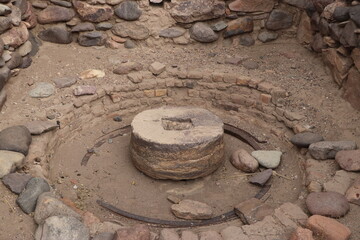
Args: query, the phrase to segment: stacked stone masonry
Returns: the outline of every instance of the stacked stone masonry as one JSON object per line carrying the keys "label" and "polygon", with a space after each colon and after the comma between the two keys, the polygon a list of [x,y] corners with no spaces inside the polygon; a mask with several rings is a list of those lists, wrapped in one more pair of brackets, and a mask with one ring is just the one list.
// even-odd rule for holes
{"label": "stacked stone masonry", "polygon": [[[300,43],[310,45],[313,50],[322,54],[325,62],[330,68],[335,81],[343,88],[343,95],[356,109],[360,109],[360,85],[359,14],[360,8],[357,1],[334,1],[303,0],[297,1],[288,0],[276,1],[272,0],[258,1],[243,0],[227,1],[208,0],[174,1],[151,1],[146,0],[136,1],[107,0],[93,1],[53,1],[3,0],[0,7],[0,109],[6,99],[5,84],[12,75],[16,75],[21,68],[25,68],[31,65],[31,57],[36,54],[41,40],[62,44],[68,44],[75,41],[82,46],[104,46],[115,49],[122,47],[131,48],[141,45],[153,46],[157,44],[170,43],[184,45],[196,42],[207,43],[218,41],[225,38],[231,41],[236,41],[245,46],[250,46],[254,44],[256,39],[260,42],[264,43],[275,40],[280,35],[287,37],[297,37]],[[161,5],[161,12],[151,13],[154,8],[158,10]],[[269,100],[266,96],[262,96],[263,101]],[[165,93],[158,90],[157,95]],[[161,20],[161,24],[153,24]]]}

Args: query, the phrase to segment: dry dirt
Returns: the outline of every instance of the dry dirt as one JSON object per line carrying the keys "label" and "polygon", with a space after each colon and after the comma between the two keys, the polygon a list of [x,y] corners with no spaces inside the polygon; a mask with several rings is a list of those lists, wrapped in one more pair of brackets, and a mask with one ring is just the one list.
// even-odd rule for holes
{"label": "dry dirt", "polygon": [[[236,45],[224,47],[222,42],[208,45],[198,45],[181,46],[163,45],[150,48],[143,46],[130,50],[126,49],[86,48],[73,44],[67,45],[43,44],[34,59],[31,67],[23,70],[6,85],[8,100],[0,115],[0,129],[38,119],[44,119],[46,115],[44,108],[61,103],[65,104],[71,102],[72,88],[58,89],[55,95],[44,99],[33,99],[28,96],[29,91],[36,82],[51,82],[56,77],[74,77],[86,69],[100,69],[106,71],[106,77],[100,80],[79,80],[77,84],[110,84],[118,81],[117,76],[112,73],[114,66],[122,61],[140,61],[145,67],[155,61],[190,69],[216,69],[256,77],[261,77],[287,90],[291,94],[285,104],[287,109],[305,114],[307,123],[329,140],[354,140],[360,146],[360,114],[341,98],[341,92],[326,71],[320,58],[290,39],[278,39],[275,43],[259,44],[249,48]],[[79,165],[88,148],[92,147],[98,137],[110,129],[115,129],[124,124],[130,122],[132,116],[126,116],[123,123],[116,123],[109,118],[94,126],[90,125],[81,132],[74,132],[74,136],[57,150],[51,165],[51,183],[58,193],[75,201],[86,210],[93,212],[103,220],[116,219],[126,224],[130,221],[113,215],[96,205],[95,200],[102,199],[125,210],[146,216],[167,219],[174,219],[169,210],[170,203],[165,199],[169,191],[176,192],[185,197],[203,201],[213,206],[216,214],[228,211],[237,203],[255,194],[259,188],[246,184],[246,177],[241,176],[228,162],[211,176],[197,180],[176,182],[152,180],[140,173],[130,164],[127,149],[129,142],[129,136],[121,136],[106,142],[90,160],[86,167]],[[286,201],[302,203],[303,192],[299,162],[294,154],[297,150],[285,142],[279,147],[286,150],[285,160],[278,171],[294,180],[276,177],[272,182],[273,186],[267,201],[275,207]],[[15,203],[16,197],[0,183],[0,211],[1,215],[0,226],[0,239],[33,239],[32,235],[36,227],[31,217],[23,213]],[[352,240],[360,239],[359,206],[351,205],[351,212],[340,221],[350,227],[353,233]],[[260,68],[253,70],[248,70],[243,67],[225,64],[226,57],[246,56],[258,63]],[[233,149],[242,146],[250,151],[251,147],[227,135],[227,158]],[[281,139],[273,139],[276,144]]]}

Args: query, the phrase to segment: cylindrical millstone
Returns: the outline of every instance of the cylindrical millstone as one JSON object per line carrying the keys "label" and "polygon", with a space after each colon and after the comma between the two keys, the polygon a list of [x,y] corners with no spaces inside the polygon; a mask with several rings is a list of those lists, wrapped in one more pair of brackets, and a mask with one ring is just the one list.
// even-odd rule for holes
{"label": "cylindrical millstone", "polygon": [[207,110],[193,107],[163,107],[144,111],[135,116],[131,124],[132,132],[130,147],[130,153],[132,161],[137,168],[148,176],[158,179],[171,179],[175,180],[192,179],[205,176],[216,170],[224,162],[224,146],[223,137],[224,135],[223,124],[219,117]]}

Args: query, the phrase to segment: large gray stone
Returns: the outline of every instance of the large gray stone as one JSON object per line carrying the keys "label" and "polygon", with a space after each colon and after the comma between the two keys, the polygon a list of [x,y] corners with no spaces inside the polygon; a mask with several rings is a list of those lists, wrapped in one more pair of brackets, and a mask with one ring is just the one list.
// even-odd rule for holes
{"label": "large gray stone", "polygon": [[218,35],[212,30],[210,26],[205,23],[199,22],[193,25],[190,30],[190,37],[197,41],[204,43],[208,43],[216,41],[218,39]]}
{"label": "large gray stone", "polygon": [[78,32],[91,31],[95,30],[95,27],[93,23],[87,22],[82,22],[74,26],[71,30],[71,32]]}
{"label": "large gray stone", "polygon": [[8,17],[0,17],[0,34],[1,34],[7,30],[11,28],[11,19]]}
{"label": "large gray stone", "polygon": [[82,1],[73,1],[73,5],[80,17],[83,21],[87,21],[97,23],[109,20],[113,15],[114,13],[113,8],[109,6],[104,4],[105,5],[92,5]]}
{"label": "large gray stone", "polygon": [[29,154],[28,153],[30,143],[31,145],[32,138],[30,133],[28,129],[24,126],[18,125],[19,126],[14,126],[4,129],[0,132],[0,150],[5,150],[19,152],[25,155]]}
{"label": "large gray stone", "polygon": [[270,14],[270,15],[265,25],[267,29],[272,30],[276,30],[285,29],[291,27],[293,20],[293,15],[289,12],[285,10],[278,9],[274,9]]}
{"label": "large gray stone", "polygon": [[258,151],[254,151],[250,154],[259,162],[260,165],[264,167],[273,169],[277,167],[280,164],[282,153],[281,151],[267,150],[256,150]]}
{"label": "large gray stone", "polygon": [[358,6],[351,7],[349,11],[349,15],[351,19],[355,22],[358,27],[360,27],[360,5],[356,5]]}
{"label": "large gray stone", "polygon": [[258,36],[258,39],[262,42],[264,43],[272,41],[277,39],[278,37],[278,33],[270,31],[261,31]]}
{"label": "large gray stone", "polygon": [[174,38],[182,36],[186,31],[185,29],[178,27],[169,27],[171,28],[164,29],[159,32],[159,36],[161,37],[168,38]]}
{"label": "large gray stone", "polygon": [[64,44],[68,44],[72,42],[72,40],[71,33],[69,32],[64,24],[59,24],[61,25],[57,25],[47,28],[47,29],[40,32],[39,35],[38,35],[41,40],[50,42],[55,43]]}
{"label": "large gray stone", "polygon": [[24,212],[28,214],[34,211],[36,207],[37,200],[40,195],[45,192],[49,192],[50,191],[50,187],[48,183],[44,179],[40,178],[32,178],[27,184],[25,189],[19,196],[16,201],[17,203]]}
{"label": "large gray stone", "polygon": [[150,33],[148,28],[141,24],[136,22],[121,22],[123,23],[118,23],[114,25],[111,31],[114,34],[121,37],[129,37],[136,40],[144,40],[149,37]]}
{"label": "large gray stone", "polygon": [[303,148],[306,148],[310,146],[310,144],[322,141],[325,139],[320,135],[315,133],[309,132],[305,132],[303,133],[299,133],[293,136],[290,140],[290,142],[296,146]]}
{"label": "large gray stone", "polygon": [[332,217],[337,218],[344,216],[350,209],[350,205],[344,195],[336,192],[314,192],[309,194],[306,200],[306,205],[310,213],[314,215],[319,215]]}
{"label": "large gray stone", "polygon": [[142,12],[139,8],[138,4],[134,1],[125,1],[121,3],[120,2],[119,6],[115,8],[115,14],[120,18],[125,20],[132,21],[139,19],[142,13]]}
{"label": "large gray stone", "polygon": [[47,218],[54,216],[71,216],[78,219],[79,220],[81,220],[81,216],[61,201],[56,198],[51,194],[48,192],[46,192],[41,194],[38,198],[35,211],[34,218],[35,222],[40,225],[44,223]]}
{"label": "large gray stone", "polygon": [[104,45],[107,38],[107,35],[99,31],[94,31],[90,32],[84,32],[79,34],[78,41],[79,45],[87,47],[92,46],[100,46]]}
{"label": "large gray stone", "polygon": [[184,23],[190,23],[192,22],[213,19],[221,17],[225,15],[225,2],[216,0],[187,0],[185,1],[177,0],[172,2],[173,6],[170,10],[171,15],[177,22]]}
{"label": "large gray stone", "polygon": [[6,66],[11,70],[12,70],[19,67],[22,63],[22,59],[21,55],[17,52],[13,52],[11,55],[11,59],[6,63]]}
{"label": "large gray stone", "polygon": [[57,78],[53,79],[54,84],[55,82],[55,87],[60,88],[64,88],[69,87],[73,85],[77,82],[77,79],[74,77],[60,77],[62,78]]}
{"label": "large gray stone", "polygon": [[54,94],[55,92],[55,88],[52,84],[45,82],[39,82],[29,93],[30,96],[34,98],[45,98],[50,96]]}
{"label": "large gray stone", "polygon": [[6,175],[14,171],[16,168],[21,166],[25,158],[25,156],[21,153],[11,151],[1,150],[0,151],[0,179]]}
{"label": "large gray stone", "polygon": [[3,184],[14,193],[19,194],[24,190],[27,184],[32,177],[32,176],[28,174],[15,173],[12,173],[5,175],[2,179]]}
{"label": "large gray stone", "polygon": [[320,142],[314,143],[309,146],[309,151],[313,158],[320,160],[330,159],[334,159],[337,152],[341,151],[342,150],[354,150],[358,147],[354,141],[324,141]]}
{"label": "large gray stone", "polygon": [[44,224],[39,226],[36,231],[35,236],[35,240],[89,240],[90,236],[89,231],[82,222],[75,218],[70,216],[52,216],[45,220]]}

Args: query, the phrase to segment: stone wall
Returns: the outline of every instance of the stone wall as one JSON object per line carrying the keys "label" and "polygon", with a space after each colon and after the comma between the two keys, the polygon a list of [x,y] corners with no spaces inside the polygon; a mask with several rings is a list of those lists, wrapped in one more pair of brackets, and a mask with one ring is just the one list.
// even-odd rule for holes
{"label": "stone wall", "polygon": [[[359,59],[360,51],[356,48],[352,50],[358,42],[356,28],[359,18],[351,12],[358,10],[357,6],[345,7],[346,3],[329,0],[284,0],[280,1],[268,0],[239,0],[231,1],[209,0],[176,0],[172,1],[152,0],[127,1],[123,0],[98,0],[76,1],[52,0],[48,1],[10,0],[0,0],[0,57],[0,110],[6,99],[6,93],[3,88],[11,75],[16,75],[20,68],[25,68],[31,66],[31,56],[35,55],[39,46],[39,40],[62,44],[68,44],[75,41],[82,46],[104,46],[116,49],[121,47],[132,48],[142,45],[151,46],[167,43],[183,45],[199,42],[203,43],[222,42],[226,44],[236,43],[246,46],[252,46],[256,41],[264,43],[277,39],[281,34],[287,37],[297,37],[301,43],[310,44],[314,51],[322,52],[325,62],[330,65],[336,82],[345,89],[344,97],[356,108],[360,109],[359,98]],[[331,22],[335,19],[334,12],[336,7],[342,7],[346,13],[336,9],[337,19],[348,21],[352,15],[350,22]],[[344,29],[343,34],[339,33],[340,29]],[[335,39],[334,34],[340,35]]]}

